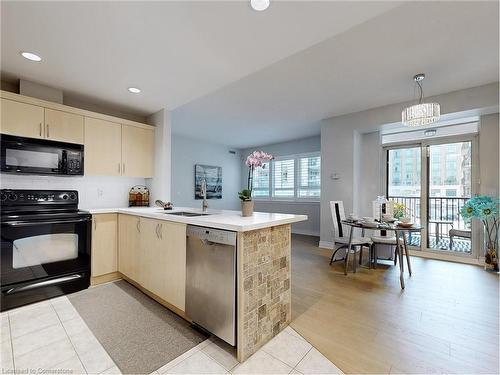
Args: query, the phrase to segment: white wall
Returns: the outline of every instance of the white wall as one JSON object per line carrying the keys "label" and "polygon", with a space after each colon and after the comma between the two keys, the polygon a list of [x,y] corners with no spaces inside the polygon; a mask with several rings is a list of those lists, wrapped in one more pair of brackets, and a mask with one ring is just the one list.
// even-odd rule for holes
{"label": "white wall", "polygon": [[361,134],[360,157],[359,169],[361,178],[359,183],[359,204],[356,209],[356,213],[360,217],[373,215],[372,208],[372,201],[379,195],[385,195],[384,191],[383,182],[384,167],[381,163],[383,151],[380,142],[380,132],[371,132],[373,133]]}
{"label": "white wall", "polygon": [[486,195],[498,197],[500,193],[499,188],[499,113],[481,116],[479,130],[479,148],[480,170],[480,193]]}
{"label": "white wall", "polygon": [[[400,122],[401,110],[410,103],[398,103],[382,107],[326,119],[322,121],[321,138],[322,161],[321,170],[322,185],[321,198],[321,240],[324,246],[329,246],[332,238],[332,222],[329,204],[329,200],[343,200],[346,213],[364,210],[361,206],[374,198],[373,193],[377,191],[382,191],[380,176],[383,170],[380,155],[380,144],[376,143],[375,138],[365,137],[365,134],[379,131],[383,125]],[[451,114],[462,114],[466,117],[498,112],[498,82],[486,85],[427,98],[428,101],[435,101],[441,104],[441,111],[444,116]],[[339,173],[340,179],[334,180],[330,177],[332,173]],[[371,168],[363,166],[368,159]],[[366,193],[371,196],[362,198]],[[365,148],[366,143],[370,146]]]}
{"label": "white wall", "polygon": [[195,164],[202,164],[222,167],[222,199],[212,199],[208,200],[209,208],[239,210],[240,204],[237,193],[241,188],[240,181],[241,170],[240,157],[239,153],[233,154],[229,153],[230,149],[226,146],[219,144],[210,143],[187,137],[172,134],[172,197],[171,199],[174,206],[194,207],[196,208],[201,207],[201,200],[194,200],[194,172]]}
{"label": "white wall", "polygon": [[130,188],[135,185],[145,185],[145,179],[141,178],[120,177],[98,176],[68,177],[41,176],[0,174],[0,188],[44,190],[42,189],[53,190],[77,190],[79,194],[79,207],[83,209],[94,208],[128,207],[128,193]]}
{"label": "white wall", "polygon": [[[292,232],[296,233],[319,236],[320,230],[320,202],[292,202],[264,201],[254,200],[254,211],[299,214],[308,215],[308,220],[303,222],[296,223],[292,225]],[[244,163],[247,156],[255,150],[260,150],[271,153],[274,157],[321,151],[321,140],[319,136],[312,137],[286,142],[249,148],[241,151],[242,160],[241,165],[241,186],[247,186],[248,168]]]}
{"label": "white wall", "polygon": [[147,182],[151,192],[151,206],[158,199],[166,202],[171,200],[171,165],[172,145],[171,139],[172,117],[169,111],[163,109],[147,117],[147,123],[155,126],[154,172],[154,177]]}

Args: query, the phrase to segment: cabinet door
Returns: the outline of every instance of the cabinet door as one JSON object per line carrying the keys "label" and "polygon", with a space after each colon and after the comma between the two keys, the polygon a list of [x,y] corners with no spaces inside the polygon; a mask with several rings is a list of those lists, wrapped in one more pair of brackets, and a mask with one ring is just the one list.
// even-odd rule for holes
{"label": "cabinet door", "polygon": [[141,254],[140,240],[141,230],[141,220],[139,217],[128,215],[119,215],[119,239],[118,262],[119,260],[118,268],[121,273],[133,280],[139,282],[138,278]]}
{"label": "cabinet door", "polygon": [[44,134],[43,124],[44,122],[44,108],[37,106],[18,102],[1,98],[1,118],[0,129],[1,133],[34,138],[43,138]]}
{"label": "cabinet door", "polygon": [[45,111],[45,138],[53,140],[72,143],[83,144],[84,140],[84,117],[80,115],[46,108]]}
{"label": "cabinet door", "polygon": [[149,129],[144,129],[139,127],[127,125],[122,125],[122,174],[126,176],[135,177],[152,177],[154,172],[154,131]]}
{"label": "cabinet door", "polygon": [[185,283],[186,261],[186,225],[161,220],[145,219],[142,226],[141,239],[143,249],[141,261],[141,274],[142,286],[169,303],[184,311],[185,307]]}
{"label": "cabinet door", "polygon": [[141,253],[141,257],[139,261],[138,282],[146,289],[160,296],[160,288],[157,286],[162,283],[160,281],[161,275],[159,275],[157,270],[162,268],[160,263],[164,261],[158,255],[159,239],[157,229],[157,220],[141,218],[141,236],[140,241]]}
{"label": "cabinet door", "polygon": [[181,223],[177,223],[165,221],[161,221],[159,231],[161,246],[164,262],[164,267],[161,271],[164,278],[164,284],[163,295],[159,296],[167,301],[181,310],[185,312],[185,294],[186,272],[186,225]]}
{"label": "cabinet door", "polygon": [[98,175],[119,176],[121,173],[121,124],[111,122],[87,117],[85,117],[85,175]]}
{"label": "cabinet door", "polygon": [[92,241],[91,265],[92,277],[94,277],[118,271],[117,256],[117,239],[118,229],[117,214],[99,214],[92,217],[93,222]]}

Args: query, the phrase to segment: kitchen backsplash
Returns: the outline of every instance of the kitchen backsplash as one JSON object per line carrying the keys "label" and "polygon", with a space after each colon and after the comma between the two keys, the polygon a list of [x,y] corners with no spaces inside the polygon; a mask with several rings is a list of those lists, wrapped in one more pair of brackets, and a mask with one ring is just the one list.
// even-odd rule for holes
{"label": "kitchen backsplash", "polygon": [[128,192],[131,187],[135,185],[145,185],[147,181],[143,178],[96,176],[70,177],[38,176],[21,175],[0,174],[0,188],[31,189],[39,190],[48,189],[65,189],[76,190],[79,192],[80,208],[97,208],[128,207]]}

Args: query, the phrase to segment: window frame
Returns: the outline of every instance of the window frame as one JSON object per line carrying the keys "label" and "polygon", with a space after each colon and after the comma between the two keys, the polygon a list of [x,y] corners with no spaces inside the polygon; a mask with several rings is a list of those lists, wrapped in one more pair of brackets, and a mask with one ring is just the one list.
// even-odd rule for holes
{"label": "window frame", "polygon": [[[279,156],[275,157],[269,164],[269,194],[266,196],[253,197],[253,200],[263,202],[269,201],[270,202],[295,202],[304,203],[308,202],[313,203],[319,203],[321,198],[321,151],[312,152]],[[300,183],[300,159],[308,157],[320,157],[320,196],[316,198],[312,197],[305,197],[301,198],[298,196]],[[274,196],[275,184],[274,172],[275,170],[275,161],[290,160],[294,160],[294,195],[287,197],[278,197]]]}

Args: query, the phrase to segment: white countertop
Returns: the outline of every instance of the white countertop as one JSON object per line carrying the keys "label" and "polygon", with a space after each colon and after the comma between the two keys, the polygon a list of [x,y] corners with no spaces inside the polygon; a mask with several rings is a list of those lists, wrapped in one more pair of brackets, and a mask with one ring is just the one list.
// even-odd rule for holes
{"label": "white countertop", "polygon": [[253,216],[249,217],[242,217],[240,211],[222,210],[207,210],[208,215],[191,217],[183,216],[169,215],[169,213],[184,211],[195,212],[199,213],[200,209],[181,207],[176,207],[172,210],[166,210],[156,207],[134,207],[130,208],[100,208],[98,209],[86,208],[92,214],[115,213],[120,213],[133,215],[150,218],[214,228],[242,232],[265,228],[280,225],[293,223],[308,220],[307,215],[299,215],[275,213],[254,212]]}

